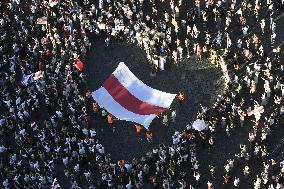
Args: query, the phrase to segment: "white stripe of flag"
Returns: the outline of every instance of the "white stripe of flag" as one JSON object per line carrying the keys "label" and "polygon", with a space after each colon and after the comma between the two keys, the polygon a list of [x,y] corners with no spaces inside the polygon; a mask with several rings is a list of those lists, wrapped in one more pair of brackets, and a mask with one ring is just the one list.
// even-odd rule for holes
{"label": "white stripe of flag", "polygon": [[123,107],[117,102],[116,102],[104,87],[100,87],[97,91],[94,92],[92,96],[93,96],[94,100],[99,103],[100,106],[103,107],[110,113],[119,119],[122,120],[130,121],[141,124],[142,125],[146,128],[148,129],[149,126],[152,121],[156,116],[156,114],[145,115],[141,115],[133,113],[134,112],[129,111]]}
{"label": "white stripe of flag", "polygon": [[169,108],[176,94],[172,94],[163,92],[152,88],[146,85],[135,76],[128,68],[125,64],[121,62],[117,68],[103,84],[100,88],[92,93],[93,98],[100,106],[105,108],[106,110],[119,119],[124,120],[130,121],[138,123],[142,125],[148,129],[150,124],[154,118],[168,108]]}
{"label": "white stripe of flag", "polygon": [[166,108],[169,108],[172,102],[176,95],[177,94],[172,94],[164,92],[154,89],[150,87],[145,84],[135,76],[123,62],[121,62],[113,73],[113,74],[125,88],[127,88],[130,93],[140,100],[158,106]]}

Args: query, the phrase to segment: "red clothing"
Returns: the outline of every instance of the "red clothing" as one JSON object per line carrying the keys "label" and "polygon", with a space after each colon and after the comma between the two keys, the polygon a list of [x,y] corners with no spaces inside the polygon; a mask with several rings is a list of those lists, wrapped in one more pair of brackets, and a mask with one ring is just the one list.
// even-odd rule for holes
{"label": "red clothing", "polygon": [[152,133],[146,133],[147,140],[148,139],[152,139],[153,135]]}
{"label": "red clothing", "polygon": [[185,100],[185,96],[183,92],[179,92],[178,96],[177,97],[180,102],[183,102]]}
{"label": "red clothing", "polygon": [[98,108],[97,102],[96,104],[95,101],[92,105],[92,108],[94,112],[97,112]]}
{"label": "red clothing", "polygon": [[197,54],[199,58],[201,58],[203,51],[202,47],[200,46],[198,46],[197,49]]}
{"label": "red clothing", "polygon": [[107,121],[110,125],[111,124],[113,123],[113,117],[110,113],[107,117]]}
{"label": "red clothing", "polygon": [[142,129],[142,127],[141,126],[137,124],[136,126],[135,124],[136,132],[139,133],[140,133]]}

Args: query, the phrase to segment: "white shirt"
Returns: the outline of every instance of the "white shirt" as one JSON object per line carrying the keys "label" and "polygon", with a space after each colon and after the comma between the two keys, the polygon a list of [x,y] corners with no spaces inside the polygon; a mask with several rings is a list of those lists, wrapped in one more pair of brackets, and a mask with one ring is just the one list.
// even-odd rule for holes
{"label": "white shirt", "polygon": [[79,150],[80,155],[81,154],[84,154],[85,152],[85,147],[81,147]]}
{"label": "white shirt", "polygon": [[5,123],[5,119],[0,119],[0,126],[3,126]]}
{"label": "white shirt", "polygon": [[74,167],[75,172],[79,172],[80,171],[79,164],[78,164],[75,166]]}
{"label": "white shirt", "polygon": [[1,146],[0,147],[0,153],[4,152],[6,149],[3,145]]}
{"label": "white shirt", "polygon": [[39,169],[39,164],[37,160],[33,165],[34,169]]}
{"label": "white shirt", "polygon": [[129,182],[126,186],[127,189],[131,189],[132,188],[131,181],[130,179]]}
{"label": "white shirt", "polygon": [[96,135],[96,131],[94,130],[90,130],[91,137],[95,137]]}
{"label": "white shirt", "polygon": [[8,179],[7,179],[3,181],[3,185],[4,187],[8,187],[9,185]]}
{"label": "white shirt", "polygon": [[240,181],[239,178],[235,178],[234,182],[234,186],[238,186]]}
{"label": "white shirt", "polygon": [[195,167],[193,168],[197,170],[199,167],[199,166],[196,162],[193,167]]}
{"label": "white shirt", "polygon": [[66,158],[63,158],[63,162],[65,166],[68,164],[68,157],[64,157]]}
{"label": "white shirt", "polygon": [[9,108],[11,104],[11,101],[9,100],[5,101],[3,101]]}
{"label": "white shirt", "polygon": [[195,176],[196,181],[198,181],[200,178],[200,174],[198,173],[196,173]]}
{"label": "white shirt", "polygon": [[88,135],[88,131],[85,127],[83,130],[82,128],[82,132],[85,134],[83,135]]}

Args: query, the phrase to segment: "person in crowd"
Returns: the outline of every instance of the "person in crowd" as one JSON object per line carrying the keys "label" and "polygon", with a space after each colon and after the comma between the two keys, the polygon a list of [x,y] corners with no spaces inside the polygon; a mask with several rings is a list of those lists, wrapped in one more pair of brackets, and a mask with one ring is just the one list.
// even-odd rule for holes
{"label": "person in crowd", "polygon": [[[0,180],[1,188],[60,188],[62,180],[67,180],[68,188],[125,188],[129,189],[147,187],[149,183],[155,188],[200,188],[201,184],[209,189],[218,188],[217,179],[227,187],[241,188],[245,179],[252,179],[254,188],[282,189],[284,184],[284,159],[271,160],[267,144],[268,138],[273,129],[280,129],[280,116],[283,112],[283,96],[284,92],[283,67],[281,58],[282,46],[276,46],[276,31],[277,23],[274,16],[283,10],[284,1],[243,1],[240,5],[236,5],[236,1],[206,1],[204,5],[199,1],[192,2],[179,0],[163,1],[132,0],[114,1],[107,0],[59,1],[12,0],[1,2],[0,10],[0,86],[1,90],[0,107]],[[222,67],[228,86],[225,94],[221,95],[214,105],[200,115],[209,126],[208,130],[198,132],[193,130],[190,123],[183,131],[176,131],[169,146],[161,144],[141,158],[130,161],[121,160],[115,163],[106,152],[104,147],[98,140],[96,129],[92,125],[91,115],[96,119],[103,117],[115,132],[113,116],[95,102],[91,97],[87,84],[87,76],[83,66],[92,47],[92,38],[102,39],[109,48],[113,42],[122,40],[136,44],[145,51],[150,64],[155,73],[169,68],[170,63],[177,65],[186,58],[196,57],[196,63],[201,63],[209,58],[214,65]],[[246,143],[241,145],[239,153],[233,154],[233,158],[224,163],[224,173],[212,164],[206,171],[199,160],[200,143],[212,153],[212,149],[218,147],[218,133],[226,133],[229,141],[237,129],[248,130]],[[253,176],[254,157],[260,162],[260,173]],[[153,144],[153,134],[150,130],[145,133],[149,143]],[[177,97],[180,104],[185,102],[185,94],[181,91]],[[178,124],[175,109],[169,114],[174,123]],[[165,125],[169,124],[167,111],[162,119]],[[228,68],[233,68],[234,79],[230,78]],[[141,130],[141,126],[135,125],[138,134]],[[210,181],[206,180],[206,175],[211,175]]]}

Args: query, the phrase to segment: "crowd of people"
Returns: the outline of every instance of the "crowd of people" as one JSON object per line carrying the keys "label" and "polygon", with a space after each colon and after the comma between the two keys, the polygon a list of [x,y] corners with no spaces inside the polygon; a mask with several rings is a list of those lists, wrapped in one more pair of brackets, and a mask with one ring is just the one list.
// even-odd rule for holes
{"label": "crowd of people", "polygon": [[[275,46],[276,32],[275,15],[283,10],[283,1],[245,1],[227,0],[217,1],[209,0],[204,3],[197,0],[192,4],[184,0],[171,0],[170,2],[162,0],[124,0],[120,1],[106,0],[60,1],[13,0],[0,2],[0,36],[0,80],[1,84],[0,123],[0,174],[1,188],[57,188],[65,186],[69,188],[117,188],[121,189],[142,188],[207,188],[240,187],[245,179],[253,180],[249,187],[257,189],[263,188],[276,189],[284,188],[284,158],[272,159],[266,146],[268,135],[276,128],[280,130],[281,115],[284,111],[283,100],[284,92],[283,67],[281,58],[282,46]],[[188,58],[196,56],[196,64],[208,60],[223,70],[228,84],[226,93],[220,97],[212,107],[202,108],[197,116],[208,124],[208,130],[198,132],[193,129],[191,124],[186,125],[184,131],[176,131],[172,137],[172,144],[168,146],[162,144],[140,158],[130,161],[122,160],[114,162],[97,139],[96,130],[90,123],[92,119],[106,119],[109,124],[113,123],[111,115],[96,104],[91,97],[87,84],[87,76],[82,68],[78,68],[78,63],[86,62],[88,53],[92,50],[93,39],[103,39],[108,47],[112,42],[121,40],[136,44],[145,50],[148,59],[155,72],[164,70],[167,64],[178,64]],[[240,146],[240,151],[225,162],[223,172],[216,172],[216,165],[210,165],[207,170],[199,170],[198,147],[201,143],[203,148],[208,148],[208,153],[214,152],[215,142],[218,138],[218,132],[225,132],[229,138],[234,131],[248,129],[248,141]],[[174,122],[178,112],[174,111],[163,115],[163,123]],[[258,175],[251,173],[253,161],[257,161],[262,170]],[[202,177],[208,173],[212,176],[205,183]],[[153,135],[149,130],[147,137],[150,144]],[[221,175],[223,180],[221,185],[216,179]],[[186,97],[179,98],[182,107]],[[136,125],[137,132],[141,133],[141,126]],[[243,175],[235,174],[237,169],[242,171]]]}

